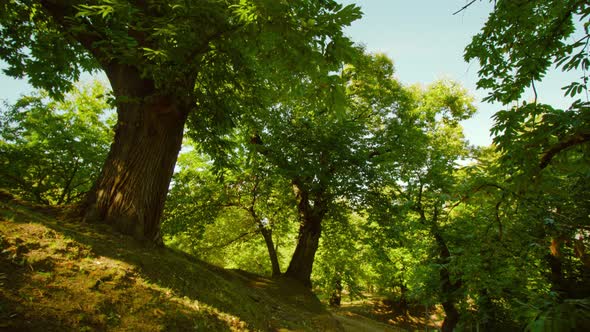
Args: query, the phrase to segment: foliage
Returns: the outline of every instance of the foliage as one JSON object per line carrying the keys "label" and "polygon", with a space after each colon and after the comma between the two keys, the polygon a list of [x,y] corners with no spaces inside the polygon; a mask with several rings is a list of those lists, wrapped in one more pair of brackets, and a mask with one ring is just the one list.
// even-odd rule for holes
{"label": "foliage", "polygon": [[[0,2],[0,57],[8,63],[7,74],[28,77],[32,83],[49,89],[21,99],[1,115],[0,184],[33,201],[56,204],[73,202],[89,189],[104,159],[111,134],[107,128],[105,88],[95,85],[57,101],[83,70],[104,69],[114,85],[114,102],[119,106],[150,102],[164,96],[187,109],[189,135],[171,184],[161,229],[168,244],[214,264],[264,274],[277,272],[267,258],[273,251],[284,267],[296,245],[307,245],[304,259],[315,266],[312,277],[317,290],[340,298],[344,292],[353,297],[368,291],[393,299],[400,307],[442,305],[447,316],[442,330],[459,329],[507,330],[525,327],[531,331],[584,329],[588,325],[590,291],[590,231],[588,220],[590,213],[590,108],[588,93],[590,7],[587,1],[517,1],[499,0],[481,32],[466,49],[465,60],[479,59],[481,67],[478,87],[490,90],[486,100],[514,106],[494,114],[493,147],[470,148],[459,123],[475,113],[472,97],[458,83],[441,80],[426,86],[404,86],[395,78],[392,61],[382,55],[367,55],[361,47],[354,47],[340,30],[361,15],[358,8],[329,1],[257,1],[137,2],[115,0],[99,2],[29,1]],[[552,66],[582,75],[563,89],[574,100],[567,111],[533,101],[519,102],[525,90],[534,87]],[[132,90],[138,87],[120,79],[118,70],[138,75],[141,93]]]}
{"label": "foliage", "polygon": [[97,81],[90,85],[80,86],[67,95],[63,101],[50,100],[47,91],[39,91],[29,96],[22,97],[13,105],[6,105],[6,109],[2,111],[0,126],[0,135],[2,139],[0,147],[1,179],[0,185],[26,199],[45,204],[68,204],[79,200],[92,186],[105,159],[112,136],[112,122],[110,107],[107,101],[108,92],[105,86]]}
{"label": "foliage", "polygon": [[590,299],[569,299],[562,302],[556,303],[549,302],[545,304],[544,308],[540,308],[538,315],[535,319],[528,324],[525,331],[529,332],[544,331],[565,331],[584,330],[590,327]]}
{"label": "foliage", "polygon": [[350,40],[343,35],[342,28],[362,16],[356,5],[343,6],[332,0],[318,2],[309,0],[287,1],[247,0],[163,1],[159,0],[141,1],[0,1],[0,58],[8,64],[7,74],[17,77],[26,77],[36,86],[46,88],[53,97],[61,96],[82,71],[103,70],[111,83],[118,116],[115,139],[100,176],[84,208],[87,220],[101,220],[111,224],[121,232],[135,234],[136,238],[161,244],[160,224],[166,196],[186,125],[190,128],[189,133],[213,158],[217,167],[227,166],[226,157],[231,149],[227,136],[236,125],[255,117],[259,110],[265,110],[277,100],[276,82],[285,83],[316,74],[316,69],[335,70],[352,49]]}
{"label": "foliage", "polygon": [[196,241],[201,238],[205,224],[212,222],[220,211],[221,206],[220,200],[223,193],[223,186],[217,182],[214,176],[207,171],[210,166],[205,156],[192,152],[180,154],[177,166],[178,170],[174,177],[168,196],[162,224],[162,232],[167,236],[173,237],[180,233],[191,234],[186,240]]}
{"label": "foliage", "polygon": [[590,6],[587,1],[570,0],[566,1],[556,0],[514,1],[496,1],[494,9],[480,33],[474,36],[465,53],[465,60],[479,59],[480,66],[478,88],[492,89],[486,100],[499,101],[505,104],[519,99],[526,88],[530,87],[534,88],[534,82],[541,80],[552,66],[565,71],[578,70],[581,77],[563,88],[566,95],[574,96],[588,94],[588,77],[587,72],[590,67],[590,59],[588,53],[588,46],[590,39]]}
{"label": "foliage", "polygon": [[285,192],[288,187],[281,179],[265,171],[242,149],[234,149],[233,168],[225,168],[221,174],[217,173],[212,161],[205,155],[201,154],[189,143],[179,158],[178,166],[167,200],[162,229],[168,244],[194,254],[200,258],[212,263],[232,268],[240,268],[252,272],[263,274],[270,274],[269,254],[265,252],[263,237],[259,235],[264,227],[271,234],[279,261],[285,262],[292,248],[284,242],[292,242],[292,223],[295,213],[293,208],[294,203],[290,198],[290,192]]}
{"label": "foliage", "polygon": [[349,65],[345,65],[338,74],[327,74],[321,81],[305,80],[295,87],[298,92],[297,99],[289,96],[274,107],[274,111],[269,113],[253,125],[255,139],[250,148],[259,154],[271,171],[297,186],[299,190],[306,193],[311,204],[324,205],[328,210],[338,205],[338,200],[344,199],[354,204],[359,198],[371,177],[374,155],[379,154],[380,143],[375,138],[383,130],[385,118],[388,113],[392,118],[396,111],[394,101],[403,102],[403,94],[401,86],[393,77],[393,67],[391,61],[383,55],[363,55],[359,53]]}
{"label": "foliage", "polygon": [[537,175],[564,151],[586,144],[590,141],[588,87],[588,69],[590,62],[588,55],[590,7],[586,1],[499,1],[482,30],[466,49],[465,60],[478,59],[481,66],[478,87],[492,90],[486,100],[499,101],[505,104],[518,101],[526,87],[534,87],[534,81],[540,81],[551,66],[567,71],[576,71],[581,77],[563,88],[566,94],[575,99],[567,111],[556,109],[550,105],[538,104],[536,96],[532,103],[517,104],[510,109],[497,112],[494,116],[495,124],[491,133],[495,135],[494,143],[503,154],[503,163],[511,171],[523,176],[519,181],[526,182]]}
{"label": "foliage", "polygon": [[410,98],[400,122],[415,124],[401,133],[398,129],[408,125],[393,126],[397,134],[405,136],[400,142],[408,146],[398,148],[403,158],[396,158],[394,154],[382,160],[380,181],[375,184],[368,196],[369,219],[377,230],[385,233],[389,240],[377,240],[372,244],[386,262],[400,266],[395,279],[390,279],[390,285],[385,285],[385,289],[397,290],[390,297],[396,298],[406,308],[409,301],[426,305],[442,302],[446,315],[442,330],[447,331],[454,329],[459,316],[458,305],[464,299],[463,270],[455,265],[466,240],[462,238],[465,234],[465,229],[453,234],[458,228],[451,216],[452,206],[458,195],[456,174],[459,160],[468,158],[470,154],[459,121],[467,118],[475,112],[470,95],[454,82],[439,81],[426,88],[415,87],[409,88]]}
{"label": "foliage", "polygon": [[86,1],[26,2],[2,1],[0,9],[0,56],[8,65],[5,73],[17,77],[27,76],[34,86],[46,88],[53,97],[63,94],[83,71],[104,69],[112,82],[115,96],[119,103],[137,102],[132,94],[133,90],[116,82],[117,74],[112,69],[119,65],[130,67],[144,79],[152,81],[158,96],[164,95],[193,111],[188,125],[194,129],[191,133],[211,153],[216,153],[216,162],[221,163],[225,151],[223,134],[238,121],[242,115],[247,115],[272,100],[271,92],[274,81],[298,79],[297,74],[314,67],[327,65],[334,69],[350,47],[350,42],[339,29],[360,17],[361,11],[353,5],[344,6],[334,1],[224,1],[218,0],[198,1],[157,1],[140,2],[115,0],[95,3]]}
{"label": "foliage", "polygon": [[[481,65],[479,87],[492,89],[486,100],[499,101],[505,104],[518,101],[526,88],[532,88],[535,95],[533,102],[517,104],[510,109],[497,112],[494,117],[496,122],[492,130],[499,155],[487,169],[487,183],[495,187],[499,194],[495,210],[504,248],[511,248],[499,257],[506,259],[518,252],[526,255],[526,262],[534,262],[540,274],[530,280],[522,280],[516,284],[528,285],[525,292],[501,295],[535,307],[533,317],[520,317],[521,321],[529,321],[528,330],[554,330],[575,329],[576,320],[587,315],[588,309],[582,304],[588,296],[587,234],[588,160],[589,136],[588,71],[590,61],[588,54],[590,5],[585,1],[498,1],[485,26],[466,49],[465,59],[478,59]],[[553,67],[578,74],[580,78],[563,87],[566,96],[574,99],[568,110],[560,110],[548,105],[538,104],[534,82],[541,80],[549,68]],[[527,271],[536,270],[531,266]]]}
{"label": "foliage", "polygon": [[345,290],[351,298],[362,296],[362,291],[370,281],[367,275],[371,270],[373,263],[366,247],[361,239],[369,235],[362,232],[363,217],[354,214],[348,215],[342,213],[334,217],[327,219],[324,225],[324,235],[321,240],[321,244],[317,254],[312,278],[315,289],[319,292],[329,295],[336,293],[341,297],[341,291]]}

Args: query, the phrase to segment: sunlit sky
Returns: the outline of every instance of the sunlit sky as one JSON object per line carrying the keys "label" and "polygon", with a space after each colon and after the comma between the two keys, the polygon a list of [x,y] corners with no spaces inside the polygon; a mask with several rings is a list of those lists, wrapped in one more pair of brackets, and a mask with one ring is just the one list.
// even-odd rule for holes
{"label": "sunlit sky", "polygon": [[[344,4],[355,3],[362,8],[364,16],[346,29],[346,34],[356,42],[364,45],[368,51],[384,53],[394,60],[397,76],[404,84],[428,84],[437,79],[446,78],[458,81],[474,95],[478,112],[473,118],[463,123],[466,137],[472,144],[487,145],[492,142],[488,132],[492,124],[491,115],[503,107],[480,102],[487,92],[476,90],[477,73],[478,67],[477,63],[466,63],[463,59],[464,48],[470,41],[472,36],[482,28],[493,5],[489,0],[477,1],[467,9],[455,15],[452,14],[469,2],[468,0],[356,0],[339,0]],[[566,75],[559,73],[551,73],[537,88],[540,101],[559,107],[566,107],[567,103],[560,88],[570,81]],[[0,98],[12,103],[22,94],[29,93],[33,89],[23,80],[15,80],[0,73]],[[523,99],[531,99],[530,94]]]}

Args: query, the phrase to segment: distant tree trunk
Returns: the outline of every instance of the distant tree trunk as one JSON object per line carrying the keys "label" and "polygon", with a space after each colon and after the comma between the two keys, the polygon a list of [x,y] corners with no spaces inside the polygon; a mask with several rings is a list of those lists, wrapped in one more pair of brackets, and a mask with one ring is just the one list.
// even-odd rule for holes
{"label": "distant tree trunk", "polygon": [[64,185],[61,191],[60,195],[56,204],[59,205],[66,204],[70,203],[70,199],[72,188],[72,183],[75,177],[79,167],[77,159],[76,158],[74,167],[70,172],[67,177]]}
{"label": "distant tree trunk", "polygon": [[271,263],[272,275],[273,277],[277,277],[281,275],[280,267],[278,259],[277,253],[272,236],[272,230],[269,225],[265,225],[262,220],[259,216],[255,209],[255,206],[257,198],[256,194],[259,183],[259,180],[257,176],[255,185],[253,189],[254,195],[251,203],[249,207],[244,207],[248,212],[258,226],[258,228],[264,239],[267,249]]}
{"label": "distant tree trunk", "polygon": [[442,304],[445,311],[445,318],[442,325],[442,332],[450,332],[454,330],[460,318],[459,313],[455,305],[456,299],[456,292],[462,287],[462,280],[460,279],[452,283],[449,271],[445,265],[449,263],[451,256],[450,251],[442,235],[438,226],[438,218],[439,210],[435,205],[430,223],[427,220],[421,201],[419,201],[415,209],[420,215],[420,219],[423,224],[430,224],[430,232],[433,236],[436,242],[438,249],[438,263],[442,265],[439,272],[439,278],[441,286],[441,294],[443,298]]}
{"label": "distant tree trunk", "polygon": [[311,276],[315,255],[319,245],[319,241],[321,234],[321,223],[326,212],[326,206],[322,201],[318,200],[314,201],[313,206],[310,201],[308,193],[302,189],[301,185],[294,184],[294,189],[298,202],[298,210],[300,217],[300,225],[297,245],[288,268],[285,275],[300,282],[307,287],[311,288]]}
{"label": "distant tree trunk", "polygon": [[490,331],[507,330],[506,322],[502,320],[502,313],[499,309],[493,302],[487,287],[482,289],[478,290],[478,299],[477,303],[478,309],[479,314],[483,316],[483,319],[479,320],[478,321],[479,326],[482,331]]}
{"label": "distant tree trunk", "polygon": [[551,290],[558,293],[562,293],[566,290],[564,284],[564,279],[562,266],[561,251],[561,240],[553,238],[551,244],[550,249],[550,253],[546,257],[548,263],[550,268],[550,274]]}
{"label": "distant tree trunk", "polygon": [[442,325],[442,332],[452,332],[457,324],[459,320],[459,313],[455,306],[454,301],[446,301],[442,303],[445,314],[445,318]]}
{"label": "distant tree trunk", "polygon": [[406,285],[402,281],[400,285],[400,297],[399,306],[402,312],[407,313],[409,308],[408,304],[407,295],[408,289]]}
{"label": "distant tree trunk", "polygon": [[578,290],[576,292],[578,297],[590,297],[590,256],[587,252],[584,243],[585,239],[580,237],[572,239],[573,243],[574,255],[579,259],[581,264],[582,264],[580,280],[579,284],[574,287]]}
{"label": "distant tree trunk", "polygon": [[[461,285],[461,279],[454,282],[451,281],[450,274],[447,268],[443,266],[439,271],[439,275],[441,286],[442,295],[444,299],[442,303],[445,313],[445,318],[442,325],[442,332],[450,332],[454,330],[459,320],[460,316],[455,304],[455,299],[456,295],[454,293],[460,289]],[[433,230],[434,235],[439,249],[439,258],[440,264],[447,264],[451,257],[450,252],[444,240],[437,230]]]}
{"label": "distant tree trunk", "polygon": [[115,138],[100,175],[86,202],[86,219],[98,219],[110,224],[119,231],[144,241],[161,244],[160,221],[168,189],[182,141],[184,127],[189,109],[188,105],[157,94],[152,80],[142,79],[138,70],[129,66],[121,65],[111,65],[106,71],[117,99],[118,122],[115,131]]}
{"label": "distant tree trunk", "polygon": [[275,249],[272,237],[272,230],[263,225],[260,225],[260,231],[264,238],[267,249],[271,263],[272,273],[272,277],[277,277],[281,275],[280,267],[276,250]]}
{"label": "distant tree trunk", "polygon": [[342,289],[343,291],[342,283],[342,279],[341,275],[337,272],[335,276],[333,281],[333,285],[334,289],[333,289],[329,299],[329,304],[334,307],[338,307],[341,305]]}

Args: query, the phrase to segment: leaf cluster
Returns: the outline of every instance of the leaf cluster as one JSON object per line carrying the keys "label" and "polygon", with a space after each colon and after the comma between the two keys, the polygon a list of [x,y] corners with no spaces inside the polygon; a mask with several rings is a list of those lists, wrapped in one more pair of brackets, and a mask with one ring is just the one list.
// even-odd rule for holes
{"label": "leaf cluster", "polygon": [[590,62],[588,54],[590,7],[586,1],[574,0],[563,1],[559,0],[511,1],[497,1],[484,27],[479,34],[475,35],[465,51],[465,61],[477,59],[480,65],[478,88],[491,89],[486,101],[498,101],[506,104],[519,99],[526,88],[530,87],[534,88],[534,82],[541,80],[552,66],[560,68],[564,71],[579,70],[581,75],[580,80],[571,83],[564,88],[566,95],[574,96],[588,91],[588,77],[587,72]]}
{"label": "leaf cluster", "polygon": [[0,162],[2,166],[2,187],[12,190],[23,198],[46,204],[67,204],[77,201],[90,189],[99,173],[107,153],[113,134],[111,128],[113,122],[108,101],[108,90],[100,83],[96,82],[91,85],[82,86],[70,94],[62,101],[51,100],[47,91],[41,91],[21,98],[13,105],[7,105],[2,111],[0,119]]}

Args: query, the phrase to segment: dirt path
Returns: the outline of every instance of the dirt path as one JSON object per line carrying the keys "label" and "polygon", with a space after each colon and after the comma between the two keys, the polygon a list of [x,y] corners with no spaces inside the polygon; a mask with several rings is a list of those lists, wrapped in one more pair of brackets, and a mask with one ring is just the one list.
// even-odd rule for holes
{"label": "dirt path", "polygon": [[390,300],[369,294],[365,294],[362,298],[351,301],[342,301],[341,307],[330,307],[330,311],[335,319],[343,326],[345,331],[383,331],[387,332],[394,331],[424,331],[428,324],[428,331],[434,331],[439,330],[442,322],[441,317],[442,308],[429,308],[429,319],[425,318],[424,306],[407,306],[403,308],[399,308]]}
{"label": "dirt path", "polygon": [[341,323],[345,331],[356,332],[371,332],[375,331],[392,332],[402,332],[407,331],[402,329],[397,329],[393,327],[386,324],[375,321],[360,315],[344,311],[339,312],[332,312],[333,316]]}

